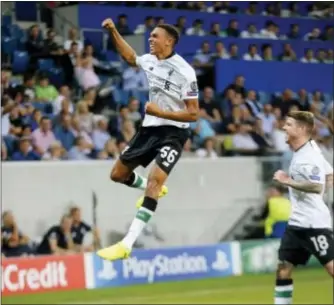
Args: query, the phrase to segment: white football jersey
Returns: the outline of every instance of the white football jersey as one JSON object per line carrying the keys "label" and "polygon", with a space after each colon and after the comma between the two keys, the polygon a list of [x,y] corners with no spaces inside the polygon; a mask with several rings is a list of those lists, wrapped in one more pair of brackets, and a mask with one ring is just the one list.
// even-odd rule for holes
{"label": "white football jersey", "polygon": [[321,184],[323,187],[321,194],[309,193],[299,191],[289,187],[289,193],[292,206],[292,210],[289,222],[290,225],[306,228],[332,228],[332,221],[330,211],[323,198],[325,190],[326,175],[333,172],[333,168],[330,166],[321,153],[319,148],[313,141],[309,141],[293,154],[293,157],[290,165],[289,174],[292,179],[296,181],[309,181],[309,182]]}
{"label": "white football jersey", "polygon": [[[177,54],[173,53],[173,55],[166,59],[162,60],[158,60],[156,56],[149,54],[144,55],[136,58],[136,65],[143,69],[147,77],[149,85],[149,101],[158,104],[161,109],[171,111],[181,111],[187,109],[184,100],[198,98],[198,91],[196,75],[194,70],[182,57]],[[160,118],[146,114],[143,122],[143,126],[151,126],[172,125],[181,128],[188,128],[190,123],[179,122]]]}

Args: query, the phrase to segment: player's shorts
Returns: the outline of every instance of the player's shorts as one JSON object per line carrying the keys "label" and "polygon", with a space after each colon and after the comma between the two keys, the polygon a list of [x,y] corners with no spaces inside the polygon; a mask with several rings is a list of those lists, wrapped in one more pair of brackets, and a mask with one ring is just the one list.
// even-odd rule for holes
{"label": "player's shorts", "polygon": [[141,127],[137,134],[132,138],[128,145],[121,154],[120,159],[124,164],[129,164],[133,166],[141,166],[145,167],[151,163],[151,161],[155,159],[160,168],[164,170],[168,175],[181,156],[185,142],[186,142],[190,135],[189,129],[184,129],[173,126],[155,126],[153,127]]}
{"label": "player's shorts", "polygon": [[295,266],[300,265],[305,265],[308,261],[311,255],[314,255],[323,266],[334,259],[334,245],[333,232],[329,229],[302,228],[293,226],[287,226],[287,228],[281,242],[278,255],[280,262],[289,262]]}

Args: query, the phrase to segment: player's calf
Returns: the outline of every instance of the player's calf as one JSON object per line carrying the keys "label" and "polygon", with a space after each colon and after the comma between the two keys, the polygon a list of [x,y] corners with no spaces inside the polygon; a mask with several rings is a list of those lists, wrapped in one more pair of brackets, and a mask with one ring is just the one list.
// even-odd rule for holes
{"label": "player's calf", "polygon": [[330,275],[334,278],[334,260],[331,261],[325,265],[325,268]]}
{"label": "player's calf", "polygon": [[276,276],[275,296],[274,300],[274,304],[292,304],[293,285],[292,274],[293,265],[292,265],[288,263],[284,262],[279,264],[277,269]]}

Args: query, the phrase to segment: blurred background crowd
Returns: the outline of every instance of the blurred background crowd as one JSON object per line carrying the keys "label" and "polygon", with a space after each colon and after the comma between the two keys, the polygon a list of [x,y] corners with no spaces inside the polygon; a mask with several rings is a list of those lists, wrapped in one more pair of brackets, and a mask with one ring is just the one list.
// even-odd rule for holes
{"label": "blurred background crowd", "polygon": [[[161,17],[142,16],[143,23],[129,26],[127,14],[118,14],[117,27],[122,35],[141,35],[149,31],[157,24],[165,22],[164,12],[174,10],[178,12],[176,24],[183,36],[201,36],[197,50],[190,49],[181,51],[196,70],[200,89],[201,119],[192,125],[192,137],[184,147],[186,157],[215,158],[221,156],[282,154],[289,150],[285,143],[282,128],[285,114],[290,110],[299,109],[312,111],[316,115],[317,125],[313,135],[326,153],[332,154],[333,110],[333,92],[311,91],[306,87],[294,92],[288,88],[282,92],[272,92],[256,91],[249,87],[243,75],[234,75],[231,70],[231,83],[221,93],[215,90],[214,62],[218,60],[265,61],[299,61],[305,64],[333,65],[333,49],[313,48],[319,41],[329,42],[333,40],[333,24],[329,22],[333,14],[333,5],[329,3],[235,2],[159,2]],[[138,129],[143,117],[143,105],[148,99],[148,85],[144,73],[136,68],[126,66],[114,51],[111,42],[107,41],[107,50],[100,50],[97,36],[90,32],[85,36],[80,35],[79,29],[73,27],[68,30],[68,37],[63,37],[52,28],[53,20],[52,10],[59,5],[72,5],[76,3],[50,2],[42,11],[42,23],[13,22],[11,15],[3,15],[2,36],[2,71],[1,75],[2,125],[1,157],[3,161],[115,159]],[[218,21],[210,24],[198,17],[190,25],[185,16],[180,15],[186,10],[210,14],[215,12],[237,16],[227,21],[227,27],[223,28]],[[158,6],[157,2],[100,2],[101,5],[125,6],[136,12],[137,8]],[[306,31],[305,20],[311,20],[323,18],[323,27]],[[301,54],[297,54],[293,47],[293,40],[308,43]],[[304,23],[289,23],[289,31],[285,32],[280,29],[280,20],[288,21],[290,17],[295,22],[299,20]],[[246,15],[253,16],[254,23],[241,27],[238,22]],[[17,18],[28,12],[27,4],[23,3],[16,9]],[[270,17],[259,29],[257,18]],[[250,38],[259,40],[259,44],[242,44]],[[281,51],[275,44],[275,55],[272,42],[281,41]],[[234,42],[226,46],[225,40],[232,37]],[[241,45],[246,49],[240,53]]]}

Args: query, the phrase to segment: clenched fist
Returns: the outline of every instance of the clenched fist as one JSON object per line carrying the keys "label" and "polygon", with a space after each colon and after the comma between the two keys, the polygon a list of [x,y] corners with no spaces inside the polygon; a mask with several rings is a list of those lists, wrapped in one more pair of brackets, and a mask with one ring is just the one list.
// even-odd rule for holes
{"label": "clenched fist", "polygon": [[115,28],[115,25],[112,19],[110,18],[105,19],[102,23],[102,27],[106,29],[110,30]]}

